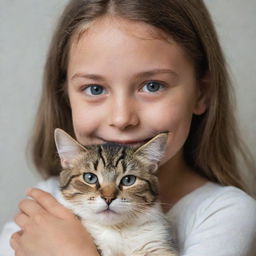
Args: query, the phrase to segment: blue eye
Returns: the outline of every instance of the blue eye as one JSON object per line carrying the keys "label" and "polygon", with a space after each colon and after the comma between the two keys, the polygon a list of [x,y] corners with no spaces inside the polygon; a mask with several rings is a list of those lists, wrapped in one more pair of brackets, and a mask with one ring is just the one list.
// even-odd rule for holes
{"label": "blue eye", "polygon": [[83,176],[83,178],[85,181],[86,182],[89,184],[96,184],[98,181],[98,179],[96,175],[92,173],[84,173]]}
{"label": "blue eye", "polygon": [[88,95],[93,96],[101,95],[106,93],[106,91],[102,86],[98,85],[91,85],[84,89],[84,90]]}
{"label": "blue eye", "polygon": [[144,92],[148,92],[152,93],[157,92],[163,88],[164,86],[160,83],[155,81],[152,81],[148,82],[144,85],[142,89]]}
{"label": "blue eye", "polygon": [[124,186],[130,186],[134,184],[136,180],[136,176],[130,175],[126,175],[128,176],[123,177],[121,180],[120,184]]}

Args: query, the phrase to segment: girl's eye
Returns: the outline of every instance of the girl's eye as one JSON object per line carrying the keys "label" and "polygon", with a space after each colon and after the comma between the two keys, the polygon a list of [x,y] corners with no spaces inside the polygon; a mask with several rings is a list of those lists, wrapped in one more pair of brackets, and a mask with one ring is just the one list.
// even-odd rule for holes
{"label": "girl's eye", "polygon": [[85,181],[86,182],[89,184],[96,184],[98,181],[98,179],[96,175],[92,173],[84,173],[83,176],[83,178]]}
{"label": "girl's eye", "polygon": [[136,176],[130,175],[126,175],[128,176],[123,177],[120,183],[121,185],[126,186],[130,186],[134,184],[136,180]]}
{"label": "girl's eye", "polygon": [[91,85],[87,87],[84,90],[86,93],[87,94],[91,96],[95,96],[105,94],[106,92],[106,90],[104,89],[105,88],[99,85]]}
{"label": "girl's eye", "polygon": [[148,92],[152,93],[157,92],[163,88],[165,86],[160,83],[155,81],[151,81],[149,82],[148,82],[143,86],[142,91],[147,92]]}

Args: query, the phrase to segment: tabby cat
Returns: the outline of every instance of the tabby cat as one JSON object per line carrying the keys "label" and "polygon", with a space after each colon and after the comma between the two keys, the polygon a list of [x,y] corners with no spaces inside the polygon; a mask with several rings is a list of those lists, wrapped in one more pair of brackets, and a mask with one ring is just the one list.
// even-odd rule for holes
{"label": "tabby cat", "polygon": [[169,223],[165,218],[161,210],[160,204],[157,198],[158,192],[158,182],[157,178],[154,174],[158,168],[158,164],[164,152],[166,142],[168,135],[164,133],[158,135],[145,144],[136,149],[130,146],[115,144],[108,144],[85,146],[81,145],[60,129],[55,129],[55,141],[63,169],[60,175],[60,202],[65,206],[70,209],[81,219],[82,223],[90,233],[94,239],[96,245],[102,256],[177,256],[176,252],[173,248],[173,242]]}

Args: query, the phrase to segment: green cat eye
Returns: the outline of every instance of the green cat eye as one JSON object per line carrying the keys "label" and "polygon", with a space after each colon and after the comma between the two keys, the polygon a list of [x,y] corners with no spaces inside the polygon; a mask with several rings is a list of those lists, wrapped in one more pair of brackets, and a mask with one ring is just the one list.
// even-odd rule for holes
{"label": "green cat eye", "polygon": [[85,181],[86,182],[89,184],[96,184],[98,181],[98,179],[96,175],[92,173],[84,173],[83,176],[83,178]]}
{"label": "green cat eye", "polygon": [[124,186],[130,186],[134,184],[136,180],[136,176],[130,175],[126,175],[128,176],[123,177],[121,180],[120,184]]}

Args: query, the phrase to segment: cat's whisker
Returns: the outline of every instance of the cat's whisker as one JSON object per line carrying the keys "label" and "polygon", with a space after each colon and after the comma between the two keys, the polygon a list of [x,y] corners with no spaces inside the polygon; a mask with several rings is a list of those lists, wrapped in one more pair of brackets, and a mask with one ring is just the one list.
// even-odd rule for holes
{"label": "cat's whisker", "polygon": [[[141,203],[131,202],[130,205],[140,206],[141,205],[149,206],[153,204],[151,203]],[[174,206],[174,203],[164,203],[158,202],[159,205],[164,206],[170,206],[170,207]]]}

